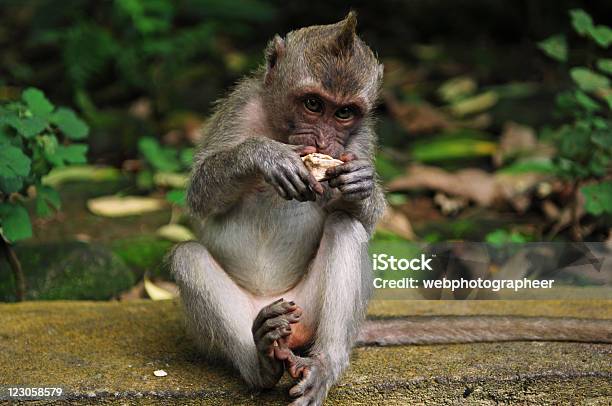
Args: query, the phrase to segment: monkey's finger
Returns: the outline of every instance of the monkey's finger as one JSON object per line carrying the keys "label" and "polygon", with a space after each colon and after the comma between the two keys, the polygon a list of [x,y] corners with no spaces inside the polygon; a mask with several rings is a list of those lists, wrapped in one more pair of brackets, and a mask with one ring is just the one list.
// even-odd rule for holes
{"label": "monkey's finger", "polygon": [[347,162],[354,161],[358,159],[356,155],[357,154],[355,154],[351,152],[346,152],[342,154],[341,154],[339,158],[341,160],[346,163]]}
{"label": "monkey's finger", "polygon": [[284,314],[293,312],[299,309],[299,313],[301,316],[301,309],[296,305],[294,301],[286,301],[282,298],[264,307],[260,310],[253,323],[252,332],[254,333],[260,328],[264,321],[268,319],[277,317]]}
{"label": "monkey's finger", "polygon": [[342,174],[334,178],[330,179],[329,183],[328,183],[330,187],[340,187],[344,185],[352,184],[365,181],[371,181],[374,177],[374,170],[370,167],[365,167],[355,170],[357,171]]}
{"label": "monkey's finger", "polygon": [[312,388],[314,381],[312,378],[312,373],[309,368],[305,368],[302,375],[303,376],[301,380],[289,390],[289,395],[292,397],[297,397],[301,396],[308,390]]}
{"label": "monkey's finger", "polygon": [[280,361],[284,361],[288,360],[293,356],[295,355],[293,353],[289,348],[285,347],[274,347],[274,355],[276,359]]}
{"label": "monkey's finger", "polygon": [[286,194],[286,199],[288,200],[295,199],[300,200],[300,195],[289,180],[283,175],[277,177],[277,180],[280,186],[282,187]]}
{"label": "monkey's finger", "polygon": [[275,189],[275,190],[282,198],[287,199],[287,196],[285,191],[284,190],[275,179],[272,178],[266,181]]}
{"label": "monkey's finger", "polygon": [[253,335],[255,339],[259,339],[266,335],[269,332],[274,330],[287,328],[287,329],[291,330],[290,324],[288,320],[282,316],[277,317],[268,319],[264,321],[258,330]]}
{"label": "monkey's finger", "polygon": [[344,164],[334,167],[326,169],[326,176],[329,178],[334,178],[344,173],[348,173],[356,171],[362,168],[371,167],[371,165],[368,161],[362,160],[357,160],[355,161],[351,161]]}
{"label": "monkey's finger", "polygon": [[371,190],[364,190],[366,191],[361,191],[353,193],[343,195],[343,199],[347,201],[358,201],[363,200],[371,196],[372,193]]}
{"label": "monkey's finger", "polygon": [[364,181],[363,182],[351,183],[352,184],[342,185],[338,188],[343,195],[351,194],[355,193],[364,192],[369,190],[370,192],[373,188],[372,182]]}
{"label": "monkey's finger", "polygon": [[269,331],[260,338],[258,340],[258,346],[265,348],[269,348],[276,341],[291,334],[291,328],[288,326],[284,327],[280,327]]}
{"label": "monkey's finger", "polygon": [[315,201],[316,197],[314,193],[310,188],[307,182],[306,182],[300,177],[298,173],[294,172],[287,172],[287,177],[291,182],[295,189],[299,192],[301,196],[304,200]]}
{"label": "monkey's finger", "polygon": [[304,183],[308,185],[311,190],[320,195],[324,195],[324,189],[323,187],[310,172],[304,166],[304,170],[299,171],[299,174]]}

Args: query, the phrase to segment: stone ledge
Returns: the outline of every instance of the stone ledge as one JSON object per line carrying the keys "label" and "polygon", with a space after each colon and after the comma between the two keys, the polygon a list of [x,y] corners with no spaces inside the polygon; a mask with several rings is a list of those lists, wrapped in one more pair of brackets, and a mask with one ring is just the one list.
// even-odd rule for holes
{"label": "stone ledge", "polygon": [[[289,399],[286,394],[290,383],[286,377],[274,390],[258,394],[247,391],[235,372],[227,368],[210,365],[200,358],[184,332],[178,303],[173,301],[161,302],[139,301],[126,303],[110,302],[34,302],[0,305],[0,387],[12,385],[43,386],[62,386],[68,394],[65,404],[114,403],[118,401],[148,404],[286,404]],[[377,348],[359,348],[354,351],[351,367],[337,387],[331,391],[328,404],[460,404],[490,405],[502,403],[533,404],[610,404],[612,400],[612,345],[547,342],[513,342]],[[392,301],[371,303],[370,314],[377,316],[402,315],[448,315],[509,314],[527,316],[561,316],[611,319],[612,301],[585,301],[550,301],[468,302]],[[152,372],[162,368],[169,374],[165,377],[155,377]]]}

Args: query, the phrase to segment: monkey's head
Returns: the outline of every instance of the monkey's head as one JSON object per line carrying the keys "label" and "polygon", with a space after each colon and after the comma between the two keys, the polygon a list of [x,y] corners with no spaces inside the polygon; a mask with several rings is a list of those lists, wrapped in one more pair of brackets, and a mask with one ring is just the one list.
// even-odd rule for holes
{"label": "monkey's head", "polygon": [[332,25],[306,27],[289,33],[284,39],[277,35],[269,44],[266,53],[266,66],[262,96],[269,123],[283,142],[313,146],[320,152],[338,158],[343,151],[352,134],[360,127],[361,122],[370,112],[375,104],[382,81],[383,68],[371,50],[355,33],[356,15],[351,11],[344,20]]}

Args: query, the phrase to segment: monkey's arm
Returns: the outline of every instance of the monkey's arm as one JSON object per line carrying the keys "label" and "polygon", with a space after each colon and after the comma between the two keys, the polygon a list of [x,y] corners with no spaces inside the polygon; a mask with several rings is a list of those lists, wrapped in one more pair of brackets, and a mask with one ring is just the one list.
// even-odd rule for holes
{"label": "monkey's arm", "polygon": [[[196,157],[187,196],[188,205],[192,212],[202,218],[227,211],[247,192],[256,185],[259,174],[268,183],[273,186],[279,195],[287,200],[294,199],[301,201],[315,200],[314,191],[322,192],[322,187],[307,170],[299,157],[298,149],[265,137],[247,137],[236,145],[212,152],[205,144]],[[212,146],[219,148],[222,142],[211,142]]]}
{"label": "monkey's arm", "polygon": [[377,222],[383,214],[386,206],[386,202],[382,188],[376,180],[373,180],[373,188],[371,194],[367,197],[361,200],[347,200],[337,188],[331,191],[332,196],[329,202],[326,206],[327,211],[332,212],[337,210],[346,212],[361,222],[368,234],[372,235]]}
{"label": "monkey's arm", "polygon": [[330,199],[326,207],[329,211],[340,210],[344,211],[356,218],[362,223],[369,235],[373,233],[375,225],[383,214],[386,206],[386,202],[383,190],[377,178],[374,168],[374,148],[376,137],[375,132],[371,130],[372,124],[368,123],[353,137],[347,148],[343,158],[347,163],[331,169],[327,172],[330,177],[329,186],[332,187]]}

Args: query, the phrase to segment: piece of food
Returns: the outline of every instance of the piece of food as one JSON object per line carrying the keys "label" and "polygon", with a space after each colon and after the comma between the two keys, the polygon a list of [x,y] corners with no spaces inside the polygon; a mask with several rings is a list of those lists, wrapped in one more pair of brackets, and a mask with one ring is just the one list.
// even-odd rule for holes
{"label": "piece of food", "polygon": [[326,175],[326,170],[333,167],[343,164],[344,162],[327,155],[319,153],[313,153],[302,157],[303,162],[307,168],[313,175],[317,181],[322,181],[327,180]]}

